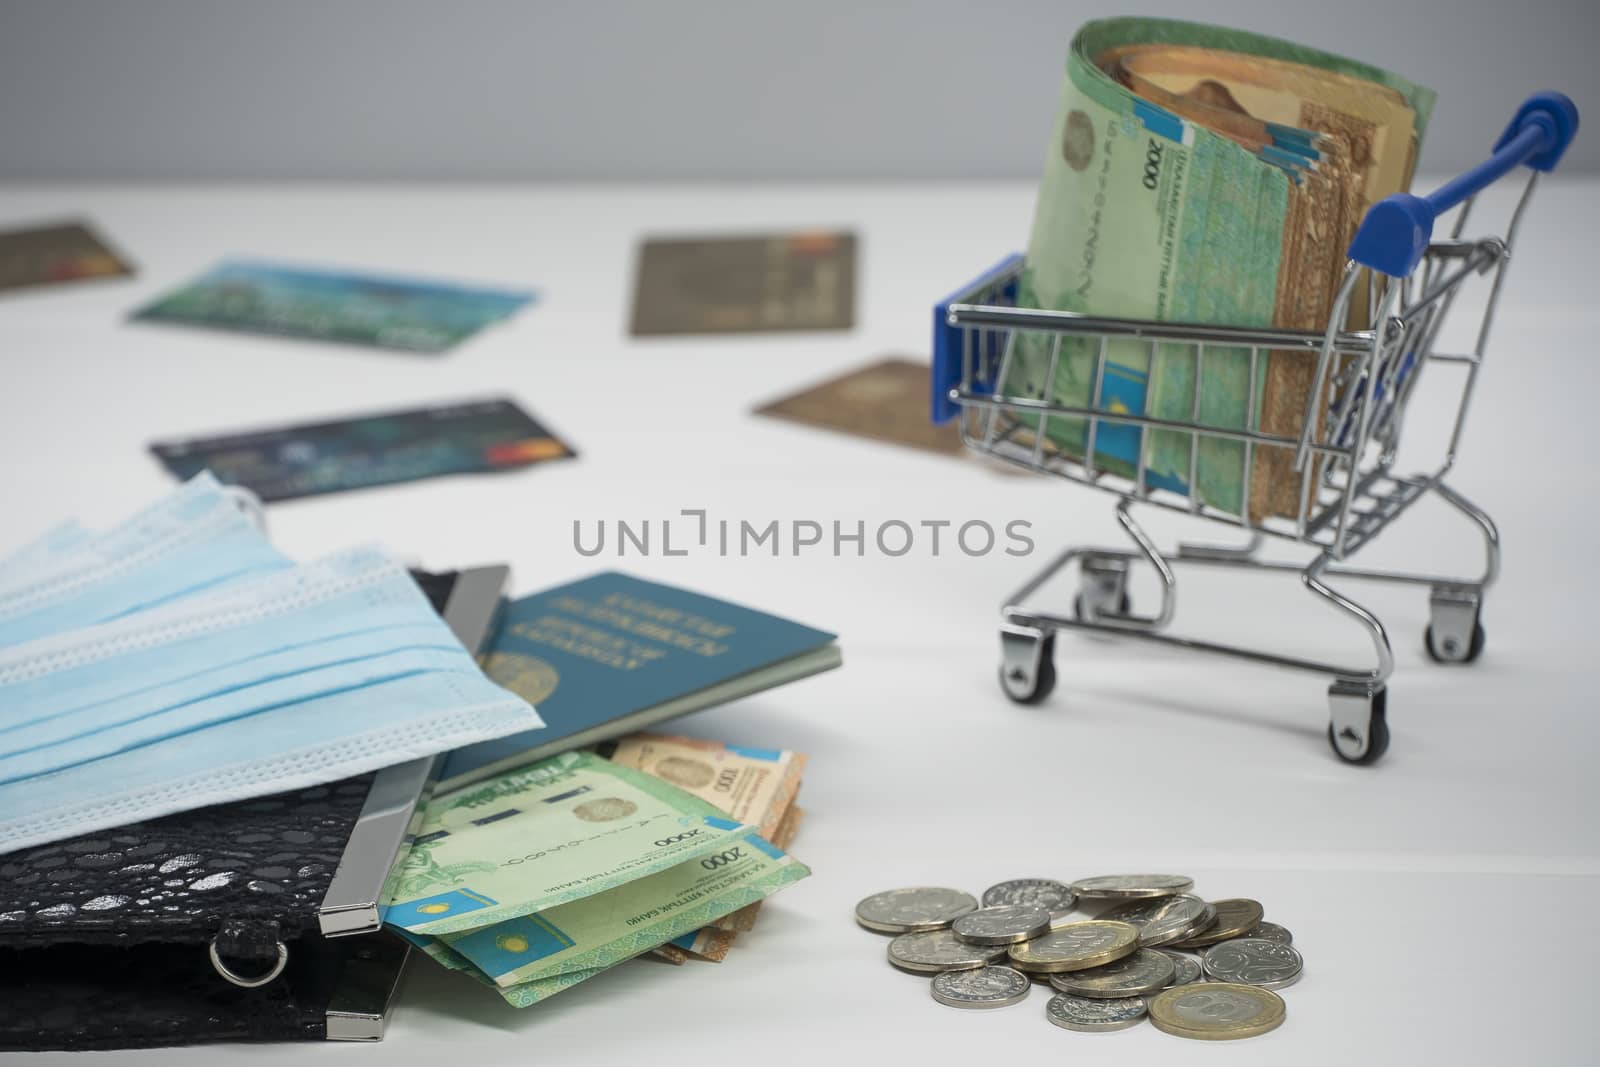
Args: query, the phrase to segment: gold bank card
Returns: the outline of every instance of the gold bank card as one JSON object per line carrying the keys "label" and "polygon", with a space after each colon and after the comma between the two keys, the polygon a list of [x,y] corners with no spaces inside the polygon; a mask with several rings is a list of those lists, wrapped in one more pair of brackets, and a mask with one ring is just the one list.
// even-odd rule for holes
{"label": "gold bank card", "polygon": [[957,421],[937,426],[930,421],[930,369],[925,362],[889,357],[759,408],[756,413],[872,439],[945,454],[957,454],[962,450]]}
{"label": "gold bank card", "polygon": [[856,243],[855,234],[820,232],[713,238],[651,238],[640,244],[631,327],[632,336],[773,332],[849,329],[855,323]]}
{"label": "gold bank card", "polygon": [[88,279],[132,274],[132,268],[84,223],[73,223],[0,231],[0,290],[62,283]]}

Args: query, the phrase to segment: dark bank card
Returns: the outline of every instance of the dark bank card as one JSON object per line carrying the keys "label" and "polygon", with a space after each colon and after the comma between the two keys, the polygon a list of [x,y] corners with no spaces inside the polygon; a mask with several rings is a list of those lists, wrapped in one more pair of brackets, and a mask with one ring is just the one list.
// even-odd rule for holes
{"label": "dark bank card", "polygon": [[534,298],[533,292],[490,289],[380,275],[321,270],[246,261],[226,261],[132,314],[134,319],[294,337],[429,354],[443,353],[492,323],[505,319]]}
{"label": "dark bank card", "polygon": [[209,468],[221,482],[248,487],[264,501],[283,500],[454,474],[500,471],[576,456],[573,450],[509,399],[490,399],[240,433],[152,443],[150,450],[181,481]]}
{"label": "dark bank card", "polygon": [[801,233],[721,238],[645,239],[638,256],[631,330],[633,336],[847,329],[854,325],[856,276],[856,235],[842,233]]}
{"label": "dark bank card", "polygon": [[90,279],[131,275],[133,270],[130,264],[116,253],[86,224],[76,222],[34,228],[0,231],[0,290],[55,284]]}
{"label": "dark bank card", "polygon": [[930,372],[928,363],[900,358],[888,358],[819,384],[759,408],[756,413],[867,438],[945,454],[959,454],[963,447],[956,421],[937,426],[929,420]]}

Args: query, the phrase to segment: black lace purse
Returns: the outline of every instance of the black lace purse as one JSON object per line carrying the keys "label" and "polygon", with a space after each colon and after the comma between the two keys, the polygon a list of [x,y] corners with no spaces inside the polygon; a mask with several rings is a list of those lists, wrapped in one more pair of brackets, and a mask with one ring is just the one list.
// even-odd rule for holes
{"label": "black lace purse", "polygon": [[[176,814],[0,856],[0,1050],[131,1048],[232,1040],[380,1040],[408,946],[381,928],[381,890],[437,770],[435,756],[332,784]],[[481,649],[491,633],[508,573],[502,566],[416,576],[418,583],[468,649]]]}

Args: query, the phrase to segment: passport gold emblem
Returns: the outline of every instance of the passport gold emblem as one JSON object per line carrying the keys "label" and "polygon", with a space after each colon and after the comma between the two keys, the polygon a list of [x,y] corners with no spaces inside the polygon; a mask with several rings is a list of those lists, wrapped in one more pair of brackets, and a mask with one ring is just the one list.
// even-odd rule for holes
{"label": "passport gold emblem", "polygon": [[488,655],[481,665],[491,680],[535,705],[549,697],[555,690],[559,682],[559,674],[551,664],[537,657],[519,653],[495,652]]}

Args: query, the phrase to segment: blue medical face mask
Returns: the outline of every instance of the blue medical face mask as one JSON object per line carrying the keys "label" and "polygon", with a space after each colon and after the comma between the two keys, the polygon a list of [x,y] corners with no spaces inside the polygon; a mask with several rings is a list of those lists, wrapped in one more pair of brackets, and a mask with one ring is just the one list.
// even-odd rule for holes
{"label": "blue medical face mask", "polygon": [[250,579],[134,617],[39,640],[0,656],[0,852],[197,806],[315,784],[542,725],[531,706],[487,681],[401,567],[378,550],[355,550],[293,571]]}
{"label": "blue medical face mask", "polygon": [[433,671],[292,704],[231,722],[226,728],[196,730],[152,745],[33,778],[0,785],[0,854],[177,812],[330,782],[472,743],[543,726],[531,707],[478,675]]}
{"label": "blue medical face mask", "polygon": [[26,584],[35,579],[43,568],[52,567],[58,560],[83,544],[93,536],[92,531],[75,520],[69,520],[51,529],[33,541],[0,560],[0,595],[15,584]]}
{"label": "blue medical face mask", "polygon": [[457,641],[407,578],[390,574],[383,582],[352,582],[350,576],[390,566],[380,553],[368,550],[241,583],[173,605],[0,652],[0,782],[46,772],[283,703],[407,673],[433,669],[474,670]]}
{"label": "blue medical face mask", "polygon": [[292,563],[273,548],[240,503],[240,497],[205,472],[151,508],[111,530],[84,538],[70,548],[34,559],[31,577],[13,573],[9,581],[0,580],[0,648],[155,607],[244,577],[289,567]]}
{"label": "blue medical face mask", "polygon": [[165,687],[177,687],[175,702],[211,691],[201,687],[223,688],[323,662],[320,649],[328,641],[370,635],[366,654],[392,650],[417,634],[461,648],[413,584],[379,549],[347,552],[316,563],[241,580],[220,589],[103,624],[81,628],[0,651],[0,739],[6,729]]}

